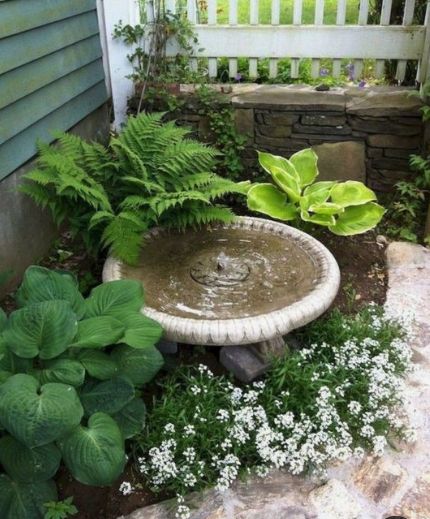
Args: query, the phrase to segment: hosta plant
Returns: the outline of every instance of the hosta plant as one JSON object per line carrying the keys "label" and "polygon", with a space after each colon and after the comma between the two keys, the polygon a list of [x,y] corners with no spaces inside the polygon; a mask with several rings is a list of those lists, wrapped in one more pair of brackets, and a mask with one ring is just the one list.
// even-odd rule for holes
{"label": "hosta plant", "polygon": [[273,218],[285,221],[301,220],[326,227],[335,234],[345,236],[363,233],[375,227],[381,219],[385,211],[383,207],[376,203],[376,194],[361,182],[353,181],[340,182],[332,181],[316,181],[318,174],[317,155],[310,147],[294,154],[289,159],[263,152],[259,152],[259,162],[262,167],[271,177],[273,183],[266,183],[254,184],[247,193],[248,207],[252,210],[265,214]]}
{"label": "hosta plant", "polygon": [[16,297],[19,308],[8,316],[0,309],[0,462],[4,472],[0,476],[0,517],[7,519],[30,519],[44,517],[43,503],[57,501],[56,490],[52,479],[62,461],[77,480],[85,484],[102,486],[111,484],[123,470],[126,461],[124,441],[142,430],[145,416],[145,406],[139,395],[139,388],[154,377],[163,364],[163,358],[154,345],[161,338],[162,330],[158,324],[140,313],[143,302],[143,291],[140,282],[129,280],[114,281],[94,288],[89,297],[84,300],[77,287],[77,282],[71,274],[33,266],[27,270]]}

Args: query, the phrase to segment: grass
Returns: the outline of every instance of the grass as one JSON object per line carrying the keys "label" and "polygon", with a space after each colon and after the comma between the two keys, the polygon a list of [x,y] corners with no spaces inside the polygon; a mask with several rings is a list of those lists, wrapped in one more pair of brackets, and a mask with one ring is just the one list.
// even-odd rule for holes
{"label": "grass", "polygon": [[[346,24],[356,24],[358,20],[359,0],[347,0],[346,15]],[[303,0],[302,24],[311,24],[314,22],[315,0]],[[336,20],[337,0],[325,0],[324,24],[335,24]],[[293,0],[288,0],[288,2],[281,2],[280,24],[291,24],[293,20]],[[271,18],[271,0],[260,0],[259,5],[259,23],[264,24],[270,24]],[[249,23],[250,7],[250,0],[238,0],[238,24],[244,24]],[[218,0],[218,24],[228,24],[229,0]],[[204,14],[201,22],[205,21]]]}

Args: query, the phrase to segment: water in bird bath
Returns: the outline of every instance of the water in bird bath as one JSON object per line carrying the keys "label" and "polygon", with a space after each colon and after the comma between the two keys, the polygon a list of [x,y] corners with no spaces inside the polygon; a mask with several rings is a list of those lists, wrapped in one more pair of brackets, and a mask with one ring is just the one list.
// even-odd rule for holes
{"label": "water in bird bath", "polygon": [[198,319],[225,319],[251,317],[281,309],[301,299],[309,293],[317,282],[317,267],[314,259],[297,240],[268,232],[256,232],[251,229],[219,227],[212,230],[189,231],[185,234],[179,233],[162,233],[148,239],[143,249],[138,267],[121,266],[121,277],[141,280],[145,288],[145,303],[152,308],[170,315]]}

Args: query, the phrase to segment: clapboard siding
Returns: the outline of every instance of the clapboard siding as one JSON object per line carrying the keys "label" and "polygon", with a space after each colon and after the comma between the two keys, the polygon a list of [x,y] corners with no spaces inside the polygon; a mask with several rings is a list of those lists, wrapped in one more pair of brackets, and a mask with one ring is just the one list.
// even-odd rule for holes
{"label": "clapboard siding", "polygon": [[[3,75],[0,82],[0,109],[11,104],[25,96],[72,72],[101,57],[101,49],[99,45],[99,35],[97,34],[87,39],[48,55],[28,64],[24,67],[17,68]],[[21,85],[18,90],[15,85]]]}
{"label": "clapboard siding", "polygon": [[79,96],[70,101],[57,110],[53,112],[1,146],[0,147],[0,167],[11,173],[34,155],[36,151],[35,144],[38,139],[47,142],[53,141],[52,131],[57,129],[64,130],[69,129],[104,103],[106,96],[104,82],[97,84]]}
{"label": "clapboard siding", "polygon": [[20,33],[61,20],[89,11],[94,10],[94,0],[9,0],[8,2],[0,5],[0,38]]}
{"label": "clapboard siding", "polygon": [[91,36],[99,32],[97,17],[95,11],[93,11],[60,21],[0,40],[0,74],[1,74],[66,47]]}
{"label": "clapboard siding", "polygon": [[31,158],[36,152],[36,140],[41,139],[47,141],[53,141],[52,131],[57,130],[67,130],[100,106],[107,98],[96,8],[96,0],[11,0],[0,3],[0,180]]}

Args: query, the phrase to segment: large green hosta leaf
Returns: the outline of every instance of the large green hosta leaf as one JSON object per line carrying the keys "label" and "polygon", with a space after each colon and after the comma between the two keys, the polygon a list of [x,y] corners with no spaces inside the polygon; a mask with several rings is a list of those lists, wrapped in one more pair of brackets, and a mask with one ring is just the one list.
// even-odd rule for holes
{"label": "large green hosta leaf", "polygon": [[281,156],[273,155],[269,153],[262,152],[258,152],[258,158],[260,164],[266,172],[272,175],[274,169],[276,168],[281,170],[288,174],[291,177],[298,182],[300,181],[300,177],[293,164],[287,159]]}
{"label": "large green hosta leaf", "polygon": [[136,349],[123,345],[119,345],[113,350],[111,355],[113,360],[117,363],[120,374],[130,379],[133,384],[137,386],[142,385],[150,381],[158,372],[164,364],[164,360],[160,352],[154,346],[143,349]]}
{"label": "large green hosta leaf", "polygon": [[318,157],[314,151],[310,148],[299,151],[290,157],[290,161],[294,166],[299,176],[299,182],[302,187],[306,186],[310,184],[314,181],[318,174],[317,163]]}
{"label": "large green hosta leaf", "polygon": [[75,431],[60,442],[60,446],[65,464],[72,474],[79,482],[90,485],[104,486],[109,485],[122,473],[126,460],[121,431],[113,418],[104,413],[96,413],[89,418],[88,427],[79,426]]}
{"label": "large green hosta leaf", "polygon": [[279,168],[273,168],[272,177],[276,184],[287,194],[289,199],[293,202],[298,202],[301,194],[301,190],[299,182],[293,177]]}
{"label": "large green hosta leaf", "polygon": [[118,412],[129,402],[135,397],[135,390],[133,385],[128,379],[119,376],[103,382],[87,384],[83,387],[80,393],[80,399],[86,414],[88,416],[98,412],[103,412],[111,415]]}
{"label": "large green hosta leaf", "polygon": [[39,302],[55,300],[65,300],[70,302],[73,310],[80,319],[83,315],[84,309],[84,300],[79,291],[77,280],[71,273],[65,272],[56,272],[40,266],[31,266],[25,272],[23,281],[17,292],[16,298],[21,306]]}
{"label": "large green hosta leaf", "polygon": [[142,399],[138,398],[134,398],[120,411],[112,416],[118,424],[124,439],[128,439],[141,432],[145,424],[146,407]]}
{"label": "large green hosta leaf", "polygon": [[37,378],[42,385],[48,383],[52,382],[66,384],[76,387],[82,386],[85,378],[85,368],[79,361],[72,359],[60,358],[46,362],[42,370],[34,370],[30,373]]}
{"label": "large green hosta leaf", "polygon": [[163,331],[162,327],[155,321],[140,313],[132,314],[122,319],[122,322],[126,329],[122,342],[123,342],[134,348],[145,348],[149,346],[152,346],[158,342],[161,338]]}
{"label": "large green hosta leaf", "polygon": [[143,304],[143,288],[141,283],[134,280],[118,280],[105,283],[93,289],[89,298],[85,301],[86,307],[86,317],[95,317],[105,315],[121,318],[135,312],[139,311]]}
{"label": "large green hosta leaf", "polygon": [[33,358],[38,355],[43,359],[50,359],[59,355],[67,349],[77,332],[77,319],[68,302],[64,301],[48,301],[32,304],[14,312],[10,316],[6,328],[2,334],[9,348],[17,355],[24,358]]}
{"label": "large green hosta leaf", "polygon": [[376,200],[376,196],[374,192],[368,188],[363,183],[356,181],[347,181],[345,182],[339,183],[334,186],[331,191],[331,201],[344,207],[360,205]]}
{"label": "large green hosta leaf", "polygon": [[22,373],[26,372],[31,368],[32,364],[32,360],[19,357],[13,354],[9,349],[4,338],[0,334],[0,370],[7,371],[14,373]]}
{"label": "large green hosta leaf", "polygon": [[57,493],[55,484],[52,480],[46,481],[38,481],[31,483],[25,483],[14,481],[4,474],[0,474],[0,510],[2,519],[43,519],[46,511],[43,503],[57,500]]}
{"label": "large green hosta leaf", "polygon": [[118,366],[106,353],[96,350],[82,350],[78,355],[78,360],[85,368],[89,375],[98,380],[108,380],[118,373]]}
{"label": "large green hosta leaf", "polygon": [[25,374],[18,374],[9,378],[0,388],[0,421],[4,428],[19,441],[32,448],[50,443],[73,430],[80,422],[83,415],[83,409],[75,389],[69,385],[53,383],[49,383],[40,387],[38,381],[32,376]]}
{"label": "large green hosta leaf", "polygon": [[61,453],[57,446],[53,443],[31,449],[21,443],[11,436],[4,436],[0,441],[0,462],[4,469],[10,477],[17,481],[25,482],[40,481],[44,481],[53,477],[57,471],[59,467],[61,459]]}
{"label": "large green hosta leaf", "polygon": [[371,202],[366,204],[356,206],[346,207],[344,213],[340,214],[336,221],[336,224],[329,227],[330,231],[338,235],[345,236],[363,233],[375,227],[381,220],[385,211],[383,207],[375,203]]}
{"label": "large green hosta leaf", "polygon": [[71,346],[81,348],[102,348],[109,345],[117,343],[119,339],[123,336],[125,328],[121,321],[111,316],[101,316],[97,317],[93,317],[83,320],[78,323],[78,331],[75,340]]}
{"label": "large green hosta leaf", "polygon": [[287,196],[276,187],[274,185],[267,183],[253,185],[248,192],[247,204],[250,209],[267,215],[273,218],[285,221],[292,220],[297,217],[297,212],[294,205],[287,203]]}

